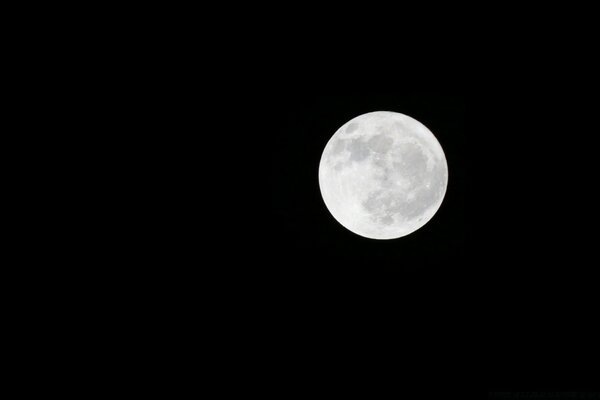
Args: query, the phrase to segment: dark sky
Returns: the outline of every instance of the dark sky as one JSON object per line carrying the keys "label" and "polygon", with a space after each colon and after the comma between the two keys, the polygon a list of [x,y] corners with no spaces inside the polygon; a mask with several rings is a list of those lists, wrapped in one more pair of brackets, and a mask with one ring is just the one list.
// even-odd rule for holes
{"label": "dark sky", "polygon": [[[581,363],[592,342],[595,287],[594,237],[580,226],[594,227],[586,211],[594,208],[593,180],[578,171],[594,171],[595,156],[579,157],[595,147],[578,136],[564,116],[582,115],[569,95],[558,96],[541,82],[536,86],[518,86],[502,75],[466,80],[462,74],[451,85],[425,84],[433,74],[414,75],[417,88],[381,85],[389,79],[370,74],[360,89],[350,88],[342,74],[337,81],[345,90],[330,85],[325,77],[311,82],[301,74],[280,77],[249,74],[213,96],[194,91],[194,95],[210,103],[212,114],[190,102],[176,108],[179,115],[198,115],[198,121],[181,123],[182,134],[166,145],[157,141],[174,173],[162,175],[167,189],[160,194],[174,205],[163,218],[175,227],[161,232],[172,243],[161,259],[176,267],[174,289],[186,284],[194,294],[196,282],[202,282],[202,293],[214,293],[209,302],[236,326],[256,348],[285,349],[285,360],[299,360],[326,375],[328,362],[352,366],[372,352],[390,360],[404,377],[425,381],[429,378],[449,384],[473,379],[481,389],[508,390],[546,390],[552,382],[565,382],[568,375],[583,379],[591,372]],[[363,238],[343,228],[325,208],[318,186],[318,165],[325,144],[340,126],[357,115],[378,110],[401,112],[419,120],[433,132],[445,151],[449,170],[448,189],[440,210],[423,228],[401,239],[381,241]],[[212,206],[198,206],[205,200]],[[156,163],[159,174],[163,164]]]}
{"label": "dark sky", "polygon": [[[538,6],[528,19],[520,5],[501,16],[504,5],[459,10],[472,26],[442,10],[438,17],[449,25],[437,30],[433,3],[417,14],[398,3],[400,10],[360,3],[357,17],[343,18],[338,7],[326,18],[323,3],[292,25],[302,6],[294,4],[285,14],[264,10],[260,19],[231,6],[221,18],[207,10],[188,12],[178,10],[171,29],[156,18],[147,19],[158,30],[155,39],[136,27],[133,41],[114,35],[124,53],[91,74],[77,62],[56,64],[72,79],[70,65],[83,70],[83,79],[73,79],[79,91],[68,95],[84,112],[61,106],[59,125],[33,113],[44,125],[40,132],[50,142],[71,122],[76,140],[65,141],[65,150],[94,164],[93,175],[77,162],[65,162],[65,170],[82,175],[66,184],[74,193],[64,197],[62,188],[38,194],[33,208],[54,197],[74,214],[81,229],[66,227],[77,240],[60,242],[77,264],[65,282],[86,292],[88,283],[78,277],[88,271],[88,256],[97,264],[86,280],[99,287],[98,303],[113,301],[124,322],[147,317],[137,334],[123,339],[122,323],[109,333],[127,348],[139,343],[145,358],[154,359],[156,345],[183,356],[184,362],[165,362],[161,366],[184,366],[186,374],[196,375],[196,364],[204,362],[204,350],[218,353],[206,368],[225,376],[223,388],[235,387],[251,395],[264,392],[247,389],[253,382],[266,389],[278,383],[287,389],[276,398],[289,398],[300,389],[328,382],[333,394],[311,389],[306,397],[339,397],[338,388],[351,389],[367,375],[374,377],[368,388],[379,387],[378,380],[397,387],[394,398],[420,399],[465,398],[478,391],[582,390],[581,382],[598,382],[598,308],[598,67],[591,62],[598,44],[577,47],[588,33],[570,39],[561,18],[546,18]],[[325,144],[341,125],[360,114],[380,110],[404,113],[426,125],[443,145],[450,176],[445,199],[432,221],[405,238],[383,241],[365,239],[343,228],[329,213],[319,193],[318,164]],[[40,268],[50,275],[62,264],[33,245],[26,253],[42,253]],[[523,19],[528,35],[515,32],[514,16]],[[491,17],[499,18],[488,38],[481,34]],[[331,35],[319,33],[314,18],[320,16]],[[47,206],[63,230],[61,209]],[[543,20],[552,26],[554,37],[535,25]],[[35,235],[57,237],[53,224]],[[83,183],[92,184],[89,192],[79,190]],[[358,398],[382,398],[370,393]],[[98,106],[85,100],[98,97]],[[194,21],[179,22],[185,14]]]}
{"label": "dark sky", "polygon": [[[520,97],[508,89],[491,94],[474,86],[415,91],[320,92],[312,90],[275,90],[253,108],[269,115],[269,127],[252,129],[261,139],[251,147],[262,157],[250,170],[260,172],[260,184],[248,183],[248,189],[255,197],[251,226],[242,237],[247,258],[257,266],[243,274],[246,281],[257,284],[269,309],[307,336],[313,329],[324,330],[332,348],[343,356],[347,332],[357,335],[375,333],[386,343],[396,343],[410,360],[421,359],[423,369],[430,359],[442,370],[451,371],[459,358],[469,364],[462,372],[476,377],[481,386],[508,390],[522,381],[540,384],[566,372],[564,364],[577,359],[574,355],[584,351],[569,331],[581,320],[586,327],[591,321],[565,304],[584,303],[588,292],[579,293],[575,288],[586,283],[579,278],[587,273],[570,240],[557,240],[548,217],[556,212],[555,199],[551,195],[555,177],[562,176],[551,152],[561,146],[537,139],[548,125],[554,133],[558,128],[535,119],[536,129],[531,129],[531,116],[544,115],[544,108],[530,105],[531,96]],[[419,120],[434,133],[445,151],[449,169],[448,189],[442,206],[428,225],[403,238],[384,241],[365,239],[343,228],[331,215],[322,201],[318,184],[318,165],[324,146],[338,128],[356,115],[379,110],[401,112]],[[434,376],[457,380],[457,370],[445,375],[438,371]],[[569,339],[569,345],[556,345],[562,338]],[[386,346],[376,351],[393,351]]]}

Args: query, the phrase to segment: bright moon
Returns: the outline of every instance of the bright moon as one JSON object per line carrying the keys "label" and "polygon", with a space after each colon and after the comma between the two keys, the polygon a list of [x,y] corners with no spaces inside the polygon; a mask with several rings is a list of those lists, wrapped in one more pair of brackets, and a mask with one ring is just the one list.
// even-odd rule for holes
{"label": "bright moon", "polygon": [[419,229],[431,219],[439,208],[445,195],[448,179],[448,167],[443,149],[431,131],[418,121],[401,113],[379,111],[361,115],[351,120],[338,129],[328,142],[322,154],[319,169],[319,183],[322,196],[328,209],[337,221],[351,231],[361,236],[374,239],[392,239],[405,236]]}

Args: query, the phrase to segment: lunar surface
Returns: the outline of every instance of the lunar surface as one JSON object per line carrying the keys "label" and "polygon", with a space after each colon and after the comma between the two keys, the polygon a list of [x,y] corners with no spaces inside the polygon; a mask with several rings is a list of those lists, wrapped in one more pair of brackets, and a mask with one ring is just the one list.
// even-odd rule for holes
{"label": "lunar surface", "polygon": [[338,129],[328,142],[323,152],[319,167],[319,185],[324,202],[335,219],[346,228],[361,236],[374,239],[392,239],[405,236],[424,226],[435,214],[443,201],[448,181],[448,169],[445,155],[441,146],[431,131],[418,121],[401,113],[380,111],[361,115],[351,120]]}

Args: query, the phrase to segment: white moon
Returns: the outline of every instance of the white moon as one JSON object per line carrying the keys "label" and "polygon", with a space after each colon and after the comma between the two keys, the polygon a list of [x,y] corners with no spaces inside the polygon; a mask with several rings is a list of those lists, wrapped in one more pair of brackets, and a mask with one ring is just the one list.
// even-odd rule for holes
{"label": "white moon", "polygon": [[325,147],[319,164],[319,185],[324,202],[335,219],[346,228],[361,236],[374,239],[392,239],[405,236],[419,229],[431,219],[439,208],[445,195],[448,179],[448,170],[446,158],[441,146],[431,131],[418,121],[401,113],[379,111],[361,115],[349,121],[337,130]]}

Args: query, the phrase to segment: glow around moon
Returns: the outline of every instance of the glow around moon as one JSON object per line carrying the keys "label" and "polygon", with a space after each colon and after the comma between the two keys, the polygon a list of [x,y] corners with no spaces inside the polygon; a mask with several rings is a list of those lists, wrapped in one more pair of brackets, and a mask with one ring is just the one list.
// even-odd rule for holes
{"label": "glow around moon", "polygon": [[401,113],[378,111],[361,115],[351,120],[338,129],[326,145],[321,158],[319,169],[319,185],[326,206],[336,220],[349,230],[364,237],[375,239],[394,239],[410,234],[425,225],[439,209],[445,194],[448,180],[448,168],[444,152],[436,138],[423,124]]}

